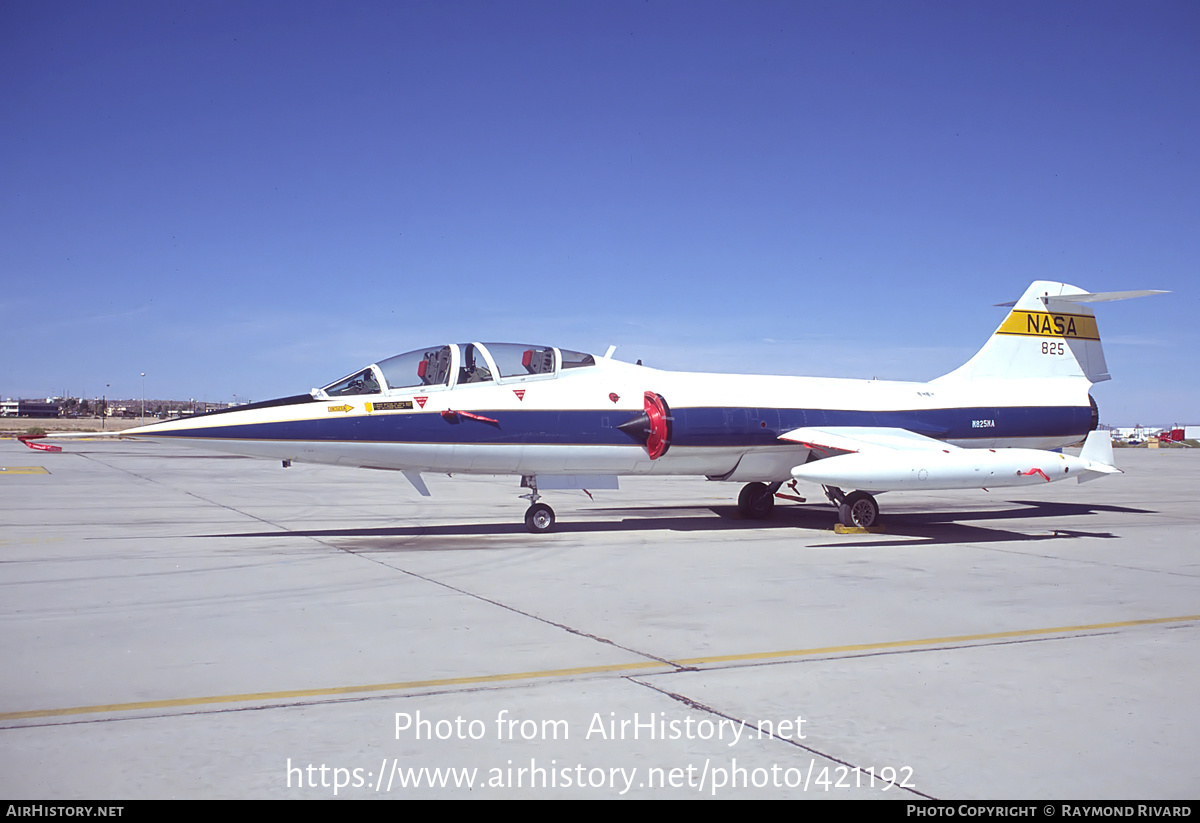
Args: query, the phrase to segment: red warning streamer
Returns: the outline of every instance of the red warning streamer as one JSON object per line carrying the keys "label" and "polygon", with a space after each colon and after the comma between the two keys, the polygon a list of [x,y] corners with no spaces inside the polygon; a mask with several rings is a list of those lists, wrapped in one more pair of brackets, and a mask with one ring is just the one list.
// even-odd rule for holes
{"label": "red warning streamer", "polygon": [[445,420],[450,421],[457,417],[462,417],[488,423],[498,424],[498,420],[470,412],[451,410],[447,410],[440,413]]}
{"label": "red warning streamer", "polygon": [[58,446],[42,443],[34,442],[35,436],[18,436],[18,440],[23,443],[31,449],[52,452],[61,452],[62,448]]}

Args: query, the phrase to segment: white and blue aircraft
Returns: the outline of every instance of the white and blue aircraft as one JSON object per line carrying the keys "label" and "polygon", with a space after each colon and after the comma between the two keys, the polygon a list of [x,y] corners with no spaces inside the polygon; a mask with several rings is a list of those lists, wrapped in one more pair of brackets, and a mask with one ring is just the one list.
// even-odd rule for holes
{"label": "white and blue aircraft", "polygon": [[[1098,411],[1089,386],[1109,378],[1091,304],[1159,293],[1155,291],[1089,293],[1067,284],[1037,281],[1024,293],[983,348],[963,366],[928,383],[784,376],[708,374],[664,371],[614,360],[612,347],[603,357],[549,346],[477,342],[429,346],[385,359],[311,392],[129,429],[119,435],[248,456],[400,471],[423,496],[429,494],[421,473],[461,473],[520,476],[530,502],[524,521],[532,533],[551,531],[556,517],[539,493],[546,490],[615,488],[620,475],[694,475],[744,484],[737,503],[744,518],[769,518],[777,496],[804,501],[779,489],[801,482],[821,485],[846,526],[872,527],[880,514],[874,495],[882,492],[1024,486],[1076,477],[1081,482],[1116,472],[1108,433],[1097,430]],[[1050,451],[1087,437],[1079,457]]]}

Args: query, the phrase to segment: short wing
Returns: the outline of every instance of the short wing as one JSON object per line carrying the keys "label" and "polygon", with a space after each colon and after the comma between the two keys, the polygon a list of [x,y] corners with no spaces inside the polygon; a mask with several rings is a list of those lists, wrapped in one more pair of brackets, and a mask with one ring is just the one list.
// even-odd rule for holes
{"label": "short wing", "polygon": [[852,452],[861,453],[890,453],[910,451],[926,451],[933,450],[947,452],[956,450],[960,447],[903,429],[886,427],[805,427],[779,434],[779,439],[799,443],[829,457]]}

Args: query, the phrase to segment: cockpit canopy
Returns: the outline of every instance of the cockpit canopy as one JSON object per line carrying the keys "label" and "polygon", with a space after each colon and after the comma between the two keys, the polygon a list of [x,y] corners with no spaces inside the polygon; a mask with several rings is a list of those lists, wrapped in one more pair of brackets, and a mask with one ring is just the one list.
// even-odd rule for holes
{"label": "cockpit canopy", "polygon": [[550,347],[508,343],[463,343],[418,349],[383,360],[314,392],[314,396],[336,397],[350,395],[379,394],[385,391],[447,387],[478,383],[520,381],[541,378],[554,378],[561,370],[595,366],[595,359],[591,354]]}

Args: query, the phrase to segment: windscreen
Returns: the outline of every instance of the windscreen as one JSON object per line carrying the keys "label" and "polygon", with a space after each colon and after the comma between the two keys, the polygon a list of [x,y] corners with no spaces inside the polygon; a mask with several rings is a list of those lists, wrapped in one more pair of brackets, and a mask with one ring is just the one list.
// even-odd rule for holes
{"label": "windscreen", "polygon": [[324,392],[330,396],[339,396],[380,393],[381,388],[373,369],[368,368],[325,387]]}

